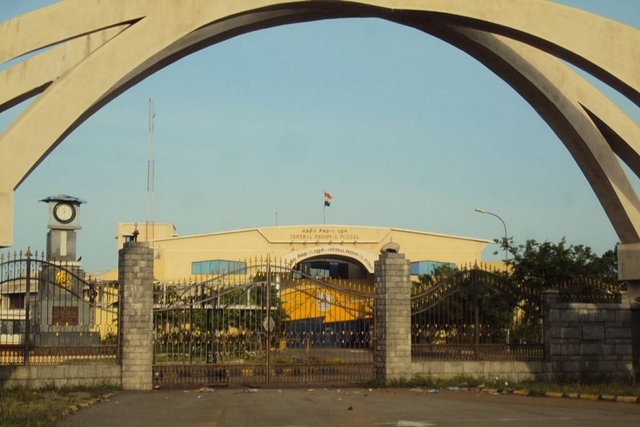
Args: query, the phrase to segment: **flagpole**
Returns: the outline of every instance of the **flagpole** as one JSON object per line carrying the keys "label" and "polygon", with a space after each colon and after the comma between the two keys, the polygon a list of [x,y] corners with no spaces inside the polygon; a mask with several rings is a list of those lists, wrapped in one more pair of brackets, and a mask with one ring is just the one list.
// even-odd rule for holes
{"label": "flagpole", "polygon": [[323,225],[327,224],[326,223],[326,203],[323,203]]}

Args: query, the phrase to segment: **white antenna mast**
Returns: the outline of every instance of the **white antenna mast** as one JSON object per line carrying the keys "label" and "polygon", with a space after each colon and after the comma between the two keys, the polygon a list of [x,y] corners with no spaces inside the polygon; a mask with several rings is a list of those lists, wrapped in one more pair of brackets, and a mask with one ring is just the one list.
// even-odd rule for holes
{"label": "white antenna mast", "polygon": [[[153,213],[154,197],[154,122],[156,114],[153,100],[149,97],[149,112],[148,135],[148,150],[147,183],[147,202],[146,235],[146,240],[151,242],[154,238],[154,211]],[[151,229],[149,226],[151,223]]]}

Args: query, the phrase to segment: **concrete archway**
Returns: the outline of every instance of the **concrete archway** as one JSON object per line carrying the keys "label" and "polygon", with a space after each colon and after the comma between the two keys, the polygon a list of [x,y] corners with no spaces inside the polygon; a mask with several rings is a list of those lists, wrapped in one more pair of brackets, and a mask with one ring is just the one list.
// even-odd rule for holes
{"label": "concrete archway", "polygon": [[351,247],[346,248],[328,245],[316,247],[312,250],[303,249],[291,252],[284,256],[282,260],[284,264],[293,266],[305,261],[309,261],[321,259],[328,259],[345,262],[355,265],[360,269],[370,274],[374,274],[374,264],[376,259],[372,253],[364,250]]}
{"label": "concrete archway", "polygon": [[[165,66],[203,48],[244,33],[283,24],[344,17],[377,17],[428,32],[468,52],[506,81],[528,101],[552,128],[571,152],[602,204],[628,254],[635,256],[636,246],[640,246],[640,199],[628,180],[619,159],[625,162],[636,175],[640,175],[640,132],[637,125],[596,89],[562,63],[568,61],[597,77],[640,106],[640,31],[598,16],[543,0],[523,0],[515,4],[503,0],[467,1],[429,0],[382,0],[344,1],[300,0],[243,0],[225,1],[191,0],[188,7],[178,0],[140,0],[134,1],[67,0],[0,24],[0,62],[5,63],[31,52],[40,53],[0,72],[0,112],[30,97],[39,96],[22,115],[16,119],[0,137],[0,211],[5,219],[0,226],[0,246],[10,245],[12,240],[13,193],[34,168],[71,132],[93,114],[124,91]],[[640,272],[624,268],[632,262],[624,262],[621,268],[627,279],[640,279]]]}

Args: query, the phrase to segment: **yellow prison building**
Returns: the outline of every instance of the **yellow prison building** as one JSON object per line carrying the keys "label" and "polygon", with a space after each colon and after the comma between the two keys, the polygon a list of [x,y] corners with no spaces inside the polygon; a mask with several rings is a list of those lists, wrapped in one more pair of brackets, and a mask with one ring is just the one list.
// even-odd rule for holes
{"label": "yellow prison building", "polygon": [[265,227],[183,236],[179,236],[174,225],[170,223],[154,223],[150,224],[120,223],[118,227],[119,248],[137,232],[137,241],[148,241],[154,252],[154,263],[155,279],[159,281],[181,281],[201,275],[221,274],[242,267],[247,260],[267,258],[320,278],[354,281],[367,281],[373,285],[374,263],[378,258],[382,246],[392,241],[400,245],[400,251],[411,261],[412,275],[431,273],[435,267],[445,264],[458,266],[482,263],[482,252],[491,241],[483,239],[446,235],[398,228],[339,225],[302,225]]}

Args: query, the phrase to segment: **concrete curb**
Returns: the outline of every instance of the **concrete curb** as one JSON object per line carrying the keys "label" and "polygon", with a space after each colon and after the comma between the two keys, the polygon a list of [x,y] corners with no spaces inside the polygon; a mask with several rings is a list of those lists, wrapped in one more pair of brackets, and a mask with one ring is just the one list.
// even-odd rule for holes
{"label": "concrete curb", "polygon": [[561,392],[546,392],[545,395],[546,397],[559,398],[563,398],[564,396],[565,395]]}
{"label": "concrete curb", "polygon": [[596,401],[600,400],[601,396],[600,395],[586,394],[581,394],[579,399],[586,400]]}
{"label": "concrete curb", "polygon": [[[592,401],[606,401],[622,403],[631,403],[635,404],[640,403],[640,397],[636,396],[625,396],[605,395],[591,394],[569,393],[547,391],[541,396],[552,398],[565,398]],[[522,396],[530,396],[532,395],[530,390],[514,390],[508,389],[506,390],[482,387],[480,388],[449,388],[448,391],[478,391],[490,394],[512,394]]]}
{"label": "concrete curb", "polygon": [[616,396],[616,402],[627,403],[638,403],[639,399],[637,396]]}

